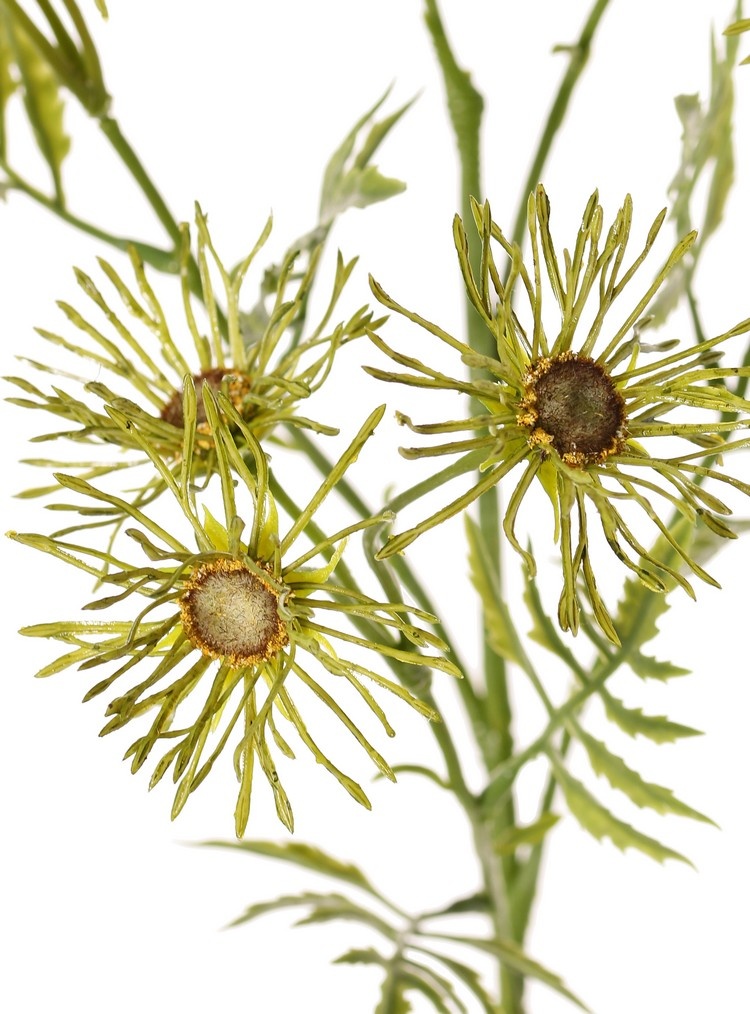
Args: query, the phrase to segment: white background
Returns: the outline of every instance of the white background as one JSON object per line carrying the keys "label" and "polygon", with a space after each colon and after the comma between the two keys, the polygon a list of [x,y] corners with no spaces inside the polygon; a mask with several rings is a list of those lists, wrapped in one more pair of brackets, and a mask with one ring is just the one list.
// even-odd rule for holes
{"label": "white background", "polygon": [[[150,794],[119,759],[129,740],[97,739],[103,703],[79,704],[88,680],[73,671],[43,682],[31,678],[55,648],[17,637],[19,625],[74,614],[89,589],[53,562],[2,542],[3,733],[0,737],[4,830],[1,1007],[16,1014],[66,1009],[80,1012],[222,1011],[364,1013],[375,1007],[378,977],[373,971],[330,967],[329,958],[371,940],[351,926],[291,931],[286,913],[224,934],[218,931],[252,901],[325,885],[303,871],[257,858],[185,847],[204,838],[232,837],[233,784],[228,767],[216,772],[172,826],[167,789]],[[348,213],[333,237],[346,256],[361,256],[348,307],[365,301],[368,269],[395,297],[453,329],[461,328],[460,284],[451,241],[451,218],[458,204],[455,162],[439,79],[417,0],[289,0],[273,4],[113,1],[108,25],[91,15],[117,117],[180,218],[190,219],[195,198],[210,214],[215,240],[230,264],[252,245],[270,207],[275,212],[274,256],[315,221],[319,180],[327,157],[360,114],[393,82],[392,110],[420,90],[420,99],[377,156],[383,171],[407,180],[408,193],[380,207]],[[740,542],[713,562],[723,593],[700,587],[697,605],[681,598],[664,620],[659,655],[690,666],[695,674],[666,688],[631,681],[621,684],[630,704],[706,730],[707,736],[664,747],[612,740],[633,765],[715,819],[722,830],[632,811],[596,786],[622,815],[691,857],[698,871],[597,844],[567,817],[554,831],[528,952],[557,971],[600,1014],[750,1011],[746,971],[750,885],[747,870],[747,545]],[[589,193],[597,186],[609,221],[627,191],[634,196],[638,237],[663,205],[678,160],[680,131],[671,98],[682,91],[707,93],[711,18],[721,30],[731,19],[730,5],[711,0],[614,1],[602,24],[592,59],[544,176],[562,246],[569,241]],[[297,819],[296,836],[355,862],[407,909],[431,908],[474,889],[477,877],[462,816],[431,784],[404,775],[396,786],[365,782],[374,812],[359,809],[324,772],[303,757],[287,776]],[[461,61],[486,97],[484,181],[497,220],[510,224],[531,152],[567,58],[550,50],[575,39],[589,7],[581,0],[528,3],[444,0],[444,15]],[[118,258],[14,194],[1,210],[2,373],[19,372],[13,353],[47,354],[32,328],[64,328],[55,298],[76,300],[71,265],[94,271],[97,254]],[[710,243],[697,281],[706,330],[716,334],[750,314],[746,236],[750,207],[749,67],[738,71],[738,180],[722,235]],[[76,140],[68,169],[71,208],[111,228],[160,242],[160,233],[101,138],[71,105],[68,125]],[[53,524],[40,506],[9,496],[40,479],[14,463],[48,421],[3,406],[3,528],[49,531]],[[476,658],[475,626],[448,594],[463,572],[459,527],[414,550],[445,606],[447,622]],[[317,402],[318,415],[351,433],[378,400],[404,408],[409,392],[366,384],[353,365],[344,386]],[[415,474],[392,451],[400,437],[390,413],[354,479],[377,493],[392,478],[402,486]],[[382,746],[390,760],[440,764],[425,725],[395,703],[388,707],[399,736]],[[263,785],[258,785],[249,836],[283,839]],[[528,993],[532,1014],[556,1014],[573,1008],[540,985]],[[522,693],[519,735],[528,735],[536,706]],[[12,157],[19,168],[32,163],[19,133]],[[454,708],[453,688],[437,689],[447,714]],[[689,331],[675,318],[668,336]],[[414,334],[393,326],[392,341]],[[440,417],[427,403],[421,416]],[[156,278],[161,293],[173,283]]]}

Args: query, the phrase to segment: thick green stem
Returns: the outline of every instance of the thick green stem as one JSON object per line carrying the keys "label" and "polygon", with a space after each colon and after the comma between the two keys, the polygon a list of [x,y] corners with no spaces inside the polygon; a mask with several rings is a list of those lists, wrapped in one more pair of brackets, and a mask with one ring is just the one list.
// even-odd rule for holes
{"label": "thick green stem", "polygon": [[[471,199],[482,200],[481,169],[481,121],[484,103],[482,97],[472,84],[469,74],[458,65],[447,37],[436,0],[426,0],[425,18],[443,75],[448,108],[455,135],[460,164],[460,197],[462,218],[466,223],[472,220]],[[512,716],[505,661],[489,646],[487,617],[482,615],[484,679],[486,689],[485,718],[486,730],[479,741],[492,744],[489,755],[485,754],[490,765],[502,762],[513,753]],[[508,887],[515,875],[515,858],[511,856],[498,857],[487,838],[487,828],[483,823],[481,835],[475,835],[484,873],[485,885],[491,901],[496,934],[508,936],[513,922],[507,907]],[[500,506],[498,490],[492,487],[480,498],[478,506],[479,525],[488,556],[487,565],[500,586],[501,562],[499,533],[500,525]],[[468,344],[476,351],[487,356],[495,356],[494,339],[467,298],[466,303],[466,327]],[[503,1009],[508,1014],[522,1014],[523,979],[500,965],[500,981]],[[512,794],[508,792],[492,825],[501,829],[515,826],[515,806]],[[473,275],[479,276],[481,244],[475,229],[468,229],[469,261]],[[472,411],[482,411],[482,406],[472,405]]]}

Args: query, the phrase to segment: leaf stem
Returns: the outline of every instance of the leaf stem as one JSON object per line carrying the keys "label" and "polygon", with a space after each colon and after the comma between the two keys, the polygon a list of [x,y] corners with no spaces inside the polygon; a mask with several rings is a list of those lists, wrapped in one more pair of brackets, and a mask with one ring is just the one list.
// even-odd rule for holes
{"label": "leaf stem", "polygon": [[610,0],[596,0],[585,23],[578,41],[568,48],[570,55],[569,63],[547,118],[538,146],[522,191],[512,236],[512,241],[520,246],[523,239],[526,221],[528,195],[533,192],[538,183],[555,137],[561,126],[567,111],[575,87],[588,62],[595,32]]}
{"label": "leaf stem", "polygon": [[12,169],[3,160],[0,164],[7,177],[9,188],[21,192],[40,205],[80,231],[123,251],[127,251],[128,247],[133,246],[145,262],[163,272],[174,273],[179,272],[179,261],[174,252],[147,244],[133,238],[118,236],[100,228],[68,211],[57,199],[50,197],[37,189]]}

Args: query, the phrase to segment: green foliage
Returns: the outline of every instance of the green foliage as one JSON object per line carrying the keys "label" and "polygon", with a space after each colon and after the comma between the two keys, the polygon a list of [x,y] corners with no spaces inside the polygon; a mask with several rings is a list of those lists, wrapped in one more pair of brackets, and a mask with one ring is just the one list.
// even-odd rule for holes
{"label": "green foliage", "polygon": [[277,843],[265,841],[216,841],[203,841],[202,846],[234,850],[281,860],[333,878],[365,891],[382,901],[382,896],[377,892],[368,879],[354,864],[343,862],[333,857],[320,848],[308,844],[292,842]]}
{"label": "green foliage", "polygon": [[[389,132],[405,113],[412,103],[408,103],[380,122],[373,122],[373,118],[388,96],[387,91],[358,121],[332,156],[324,172],[320,204],[319,221],[322,226],[327,226],[339,215],[351,207],[363,208],[401,193],[406,185],[401,181],[383,176],[370,160]],[[369,130],[358,150],[354,153],[356,141],[360,131],[369,126]]]}
{"label": "green foliage", "polygon": [[657,716],[646,714],[639,708],[629,708],[611,694],[604,686],[599,693],[608,718],[616,724],[621,730],[634,737],[640,735],[657,743],[670,743],[682,738],[702,735],[701,731],[672,721],[665,716]]}
{"label": "green foliage", "polygon": [[[129,253],[135,285],[99,262],[122,307],[81,270],[76,280],[102,325],[68,304],[59,304],[77,338],[39,331],[53,345],[83,360],[98,378],[72,393],[57,380],[50,391],[16,376],[14,404],[51,414],[64,428],[36,439],[112,445],[122,453],[111,463],[31,459],[56,479],[24,495],[67,494],[49,508],[75,522],[51,535],[9,533],[13,539],[97,579],[97,596],[81,608],[102,618],[30,624],[22,633],[61,642],[64,652],[36,675],[115,664],[85,695],[92,700],[147,660],[151,671],[108,703],[104,735],[148,714],[153,723],[125,752],[136,772],[158,744],[167,747],[152,771],[151,787],[170,772],[176,784],[173,818],[209,773],[234,727],[243,729],[232,756],[239,789],[234,817],[238,836],[248,827],[252,777],[263,774],[285,828],[295,825],[274,757],[295,758],[283,731],[291,728],[307,751],[359,804],[370,808],[367,792],[317,745],[288,688],[302,685],[368,756],[379,778],[416,773],[455,795],[471,828],[482,875],[474,891],[413,916],[381,893],[359,867],[303,842],[204,842],[284,862],[334,881],[336,891],[302,890],[250,903],[231,925],[238,926],[275,911],[294,911],[297,926],[343,923],[379,937],[377,946],[351,946],[335,963],[375,966],[384,976],[375,1014],[408,1014],[417,996],[441,1014],[524,1014],[524,982],[534,978],[586,1011],[561,979],[522,949],[549,834],[566,808],[588,833],[658,860],[689,860],[616,816],[569,770],[568,748],[580,742],[593,772],[640,808],[712,822],[661,785],[648,780],[585,728],[583,709],[596,696],[617,729],[659,744],[692,737],[699,731],[620,700],[606,686],[616,671],[667,682],[688,671],[647,651],[677,585],[693,596],[690,573],[716,585],[701,565],[743,526],[727,524],[728,507],[702,484],[711,478],[750,496],[750,485],[719,470],[721,452],[746,447],[750,405],[743,397],[750,366],[720,366],[721,343],[750,331],[750,319],[708,341],[700,332],[692,286],[697,258],[722,220],[733,181],[734,69],[738,36],[750,27],[746,19],[729,26],[724,54],[711,45],[711,96],[682,95],[675,101],[683,132],[680,164],[670,188],[679,242],[645,292],[608,332],[603,320],[656,241],[666,213],[657,215],[641,249],[625,266],[634,208],[628,196],[607,228],[597,192],[587,203],[577,235],[558,257],[550,226],[550,202],[539,178],[609,0],[595,0],[576,44],[564,47],[570,62],[543,129],[510,239],[502,232],[481,192],[481,132],[484,101],[458,60],[435,0],[425,0],[424,16],[442,76],[461,169],[462,216],[454,220],[454,240],[467,293],[467,341],[400,305],[372,280],[373,297],[459,355],[456,378],[391,345],[378,331],[385,322],[364,306],[335,326],[331,316],[358,261],[337,256],[330,299],[316,328],[308,331],[308,314],[328,238],[339,214],[399,195],[406,184],[381,173],[372,160],[412,102],[379,119],[388,91],[352,127],[325,166],[317,223],[267,266],[249,303],[241,285],[270,232],[270,218],[248,256],[229,269],[215,253],[204,214],[197,206],[195,250],[112,116],[95,45],[75,0],[43,0],[31,19],[18,0],[0,0],[0,190],[19,190],[79,229]],[[385,412],[373,410],[338,460],[330,460],[316,441],[337,431],[296,412],[296,404],[326,383],[341,346],[363,334],[400,369],[365,368],[376,379],[472,399],[456,418],[420,425],[401,412],[397,421],[414,433],[447,439],[433,446],[401,448],[404,458],[459,456],[373,511],[349,483],[348,474]],[[76,218],[65,204],[62,176],[69,144],[63,123],[65,91],[93,117],[167,233],[161,248]],[[285,640],[270,656],[248,662],[191,639],[185,615],[186,585],[204,568],[230,562],[268,583]],[[401,556],[413,540],[477,501],[476,520],[465,515],[469,575],[485,637],[484,670],[461,665],[420,579]],[[627,404],[612,442],[595,456],[559,449],[536,412],[544,361],[589,359],[595,352],[613,392]],[[396,733],[369,686],[390,691],[428,720],[443,764],[388,763],[332,693],[302,663],[307,656],[334,688],[346,687],[388,738]],[[531,545],[522,549],[514,525],[534,480],[551,499],[564,588],[555,623],[539,594]],[[565,699],[528,650],[501,584],[500,534],[525,562],[529,641],[555,656],[575,682]],[[52,178],[51,195],[37,189],[9,163],[4,112],[19,97]],[[439,710],[431,691],[431,670],[462,678],[458,693],[485,768],[479,788],[471,788],[465,751],[456,743],[453,704]],[[613,619],[597,588],[586,527],[595,513],[611,549],[630,572]],[[474,485],[413,528],[377,543],[399,510],[469,472]],[[676,343],[645,344],[640,334],[686,296],[694,314],[697,345],[673,353]],[[321,479],[305,506],[296,504],[267,445],[302,451]],[[515,677],[528,681],[547,718],[536,738],[517,747],[513,713]],[[547,759],[547,781],[528,824],[517,820],[518,774],[539,757]],[[178,276],[186,320],[171,328],[143,264]],[[360,532],[383,601],[368,597],[341,558],[345,540]],[[170,493],[198,548],[185,545],[148,510],[161,493]],[[329,496],[349,505],[356,519],[327,537],[314,517]],[[623,499],[642,509],[659,534],[653,546],[642,546],[618,510]],[[498,998],[464,956],[469,951],[493,958],[501,974]],[[672,458],[646,452],[649,437],[687,440],[689,452]],[[151,475],[138,490],[111,489],[131,464]],[[204,696],[187,728],[172,720],[198,686]],[[483,919],[487,936],[451,932],[465,914]],[[496,484],[522,469],[501,516]],[[687,423],[664,417],[678,405],[710,413]],[[547,340],[541,290],[561,316]],[[362,648],[390,667],[392,679],[361,663]],[[224,514],[218,521],[201,498],[210,486]],[[145,597],[138,613],[110,620],[107,610],[125,608]],[[327,624],[333,612],[353,624],[356,634]],[[227,722],[208,758],[203,748],[222,720]],[[708,192],[702,216],[694,208],[700,180]],[[574,350],[587,308],[594,321]],[[153,354],[137,333],[140,327],[157,342]],[[43,362],[29,362],[40,375],[58,372]],[[402,602],[401,583],[419,605]],[[531,258],[520,247],[527,228]]]}
{"label": "green foliage", "polygon": [[518,974],[538,980],[569,1000],[583,1011],[589,1010],[581,1000],[565,986],[561,978],[530,958],[512,941],[485,939],[468,936],[449,934],[430,934],[434,938],[452,942],[476,949],[499,957],[504,965]]}
{"label": "green foliage", "polygon": [[[442,73],[448,111],[455,134],[457,150],[465,184],[480,178],[480,131],[484,105],[484,100],[472,83],[470,74],[459,66],[451,47],[435,0],[425,0],[424,16]],[[477,199],[482,198],[478,188],[465,186],[461,188],[464,195],[470,193]]]}
{"label": "green foliage", "polygon": [[517,635],[506,604],[502,599],[497,580],[489,566],[490,557],[481,528],[466,514],[465,523],[469,552],[470,578],[482,603],[485,626],[485,634],[488,644],[497,655],[517,664],[522,664]]}
{"label": "green foliage", "polygon": [[688,259],[677,268],[649,309],[654,327],[663,324],[690,286],[697,261],[707,241],[721,223],[727,199],[733,183],[735,166],[733,129],[734,93],[734,73],[738,43],[734,32],[727,31],[728,38],[723,56],[719,56],[715,39],[711,39],[711,82],[709,100],[702,102],[699,94],[680,94],[675,99],[675,106],[682,128],[682,148],[678,170],[668,186],[677,235],[683,235],[694,227],[693,197],[704,176],[708,173],[708,192],[698,239]]}
{"label": "green foliage", "polygon": [[[57,200],[64,204],[61,171],[63,162],[70,148],[70,139],[64,130],[63,121],[64,106],[57,77],[21,28],[14,25],[6,18],[0,17],[0,59],[12,52],[19,76],[20,88],[27,114],[40,151],[50,170]],[[11,80],[6,63],[1,75],[4,81],[0,85],[0,97],[4,106],[10,91],[8,86]]]}
{"label": "green foliage", "polygon": [[579,729],[576,733],[576,737],[584,746],[593,770],[607,779],[612,786],[625,794],[637,806],[650,808],[662,814],[674,814],[692,818],[707,823],[713,823],[709,818],[676,799],[671,790],[657,784],[646,782],[619,757],[615,755],[600,741]]}
{"label": "green foliage", "polygon": [[523,826],[508,828],[496,836],[494,843],[494,847],[497,852],[504,855],[514,854],[519,847],[528,846],[536,846],[542,843],[548,833],[560,819],[559,815],[549,812],[545,812],[533,823]]}
{"label": "green foliage", "polygon": [[[750,19],[745,18],[737,20],[731,24],[725,29],[723,34],[727,36],[736,36],[746,32],[750,31]],[[750,56],[749,56],[740,61],[740,65],[750,64]],[[741,3],[738,3],[738,14],[741,9]]]}
{"label": "green foliage", "polygon": [[617,817],[595,799],[585,786],[568,772],[558,758],[551,756],[555,777],[562,791],[569,810],[584,829],[598,839],[608,838],[620,849],[634,848],[659,862],[672,859],[692,865],[689,860],[676,851],[645,835]]}

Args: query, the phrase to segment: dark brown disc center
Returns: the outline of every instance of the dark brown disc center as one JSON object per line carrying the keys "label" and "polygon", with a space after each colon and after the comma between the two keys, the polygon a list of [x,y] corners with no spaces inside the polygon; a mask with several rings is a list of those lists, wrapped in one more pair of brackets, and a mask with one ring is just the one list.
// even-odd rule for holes
{"label": "dark brown disc center", "polygon": [[623,399],[608,373],[592,359],[570,354],[547,362],[546,369],[539,369],[533,385],[534,405],[536,416],[535,428],[547,435],[552,446],[568,464],[580,465],[604,460],[607,456],[620,450],[624,441],[626,417]]}

